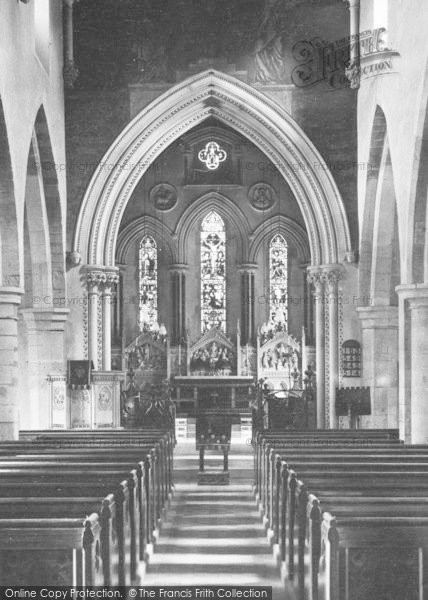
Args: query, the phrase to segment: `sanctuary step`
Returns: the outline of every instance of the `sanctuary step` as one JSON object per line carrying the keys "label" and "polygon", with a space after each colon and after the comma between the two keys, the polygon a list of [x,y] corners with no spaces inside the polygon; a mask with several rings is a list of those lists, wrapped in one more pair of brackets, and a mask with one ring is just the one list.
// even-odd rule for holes
{"label": "sanctuary step", "polygon": [[[284,587],[254,499],[252,487],[254,473],[251,445],[244,443],[232,443],[229,460],[230,486],[197,486],[198,458],[194,441],[180,439],[174,453],[174,469],[175,493],[161,529],[160,535],[143,581],[144,585],[221,585],[272,586],[274,599],[295,600],[294,592]],[[206,453],[207,466],[218,459],[217,455]]]}

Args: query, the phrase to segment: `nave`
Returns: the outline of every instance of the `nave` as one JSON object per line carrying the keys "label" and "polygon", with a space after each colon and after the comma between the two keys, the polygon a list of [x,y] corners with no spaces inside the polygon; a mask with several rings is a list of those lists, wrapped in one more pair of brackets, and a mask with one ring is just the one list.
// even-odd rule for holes
{"label": "nave", "polygon": [[[175,441],[172,429],[89,431],[43,431],[21,432],[21,441],[0,444],[0,585],[106,586],[119,585],[170,585],[273,586],[273,597],[288,600],[403,600],[425,600],[428,591],[425,575],[428,558],[428,449],[426,445],[405,445],[398,440],[397,430],[329,430],[295,431],[253,430],[252,445],[232,441],[228,485],[196,485],[202,480],[193,439]],[[214,453],[216,442],[207,447],[204,473],[219,473],[224,465]]]}

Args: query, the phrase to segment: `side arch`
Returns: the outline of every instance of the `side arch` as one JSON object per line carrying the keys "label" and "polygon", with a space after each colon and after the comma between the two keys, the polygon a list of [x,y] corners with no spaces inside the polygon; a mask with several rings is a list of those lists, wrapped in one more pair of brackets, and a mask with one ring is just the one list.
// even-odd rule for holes
{"label": "side arch", "polygon": [[7,287],[21,287],[21,275],[19,255],[19,240],[17,222],[16,202],[14,191],[14,185],[9,142],[4,112],[2,102],[0,97],[0,281],[2,286]]}
{"label": "side arch", "polygon": [[58,181],[49,130],[43,105],[38,110],[35,122],[34,129],[35,139],[37,143],[40,160],[40,165],[43,183],[44,197],[49,230],[49,238],[51,262],[52,280],[52,292],[56,298],[65,298],[65,249],[63,233],[64,231],[60,196],[59,192]]}
{"label": "side arch", "polygon": [[383,111],[380,106],[377,106],[374,116],[372,130],[369,163],[371,167],[367,174],[366,196],[365,196],[363,220],[361,230],[361,236],[359,256],[359,293],[361,297],[369,297],[371,284],[372,274],[373,243],[375,210],[382,156],[387,138],[387,128],[386,119]]}

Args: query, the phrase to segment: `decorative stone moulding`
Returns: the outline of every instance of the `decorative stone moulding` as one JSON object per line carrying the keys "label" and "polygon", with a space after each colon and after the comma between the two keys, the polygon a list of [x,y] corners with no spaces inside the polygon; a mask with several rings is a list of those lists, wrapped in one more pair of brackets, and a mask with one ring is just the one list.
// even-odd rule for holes
{"label": "decorative stone moulding", "polygon": [[250,203],[253,208],[257,210],[262,211],[268,210],[272,208],[276,201],[276,193],[272,186],[264,182],[260,182],[255,184],[249,189],[248,196]]}
{"label": "decorative stone moulding", "polygon": [[150,200],[153,204],[156,209],[162,211],[166,211],[170,210],[175,207],[178,197],[176,188],[172,185],[168,183],[161,183],[156,185],[151,189],[150,194]]}

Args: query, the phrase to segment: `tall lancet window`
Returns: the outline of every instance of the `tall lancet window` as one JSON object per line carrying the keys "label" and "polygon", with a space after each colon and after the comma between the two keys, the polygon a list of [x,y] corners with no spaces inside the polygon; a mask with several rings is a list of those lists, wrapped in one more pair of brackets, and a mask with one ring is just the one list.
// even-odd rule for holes
{"label": "tall lancet window", "polygon": [[226,238],[224,222],[220,216],[215,211],[211,211],[203,220],[201,228],[201,329],[202,333],[213,328],[217,328],[226,333]]}
{"label": "tall lancet window", "polygon": [[144,236],[140,243],[139,254],[139,322],[140,330],[152,330],[154,325],[158,319],[158,287],[157,276],[158,272],[157,255],[157,245],[154,239],[150,236]]}
{"label": "tall lancet window", "polygon": [[270,243],[269,250],[269,263],[270,307],[270,320],[276,323],[280,323],[287,328],[288,316],[288,248],[287,243],[282,235],[278,234],[273,237]]}

